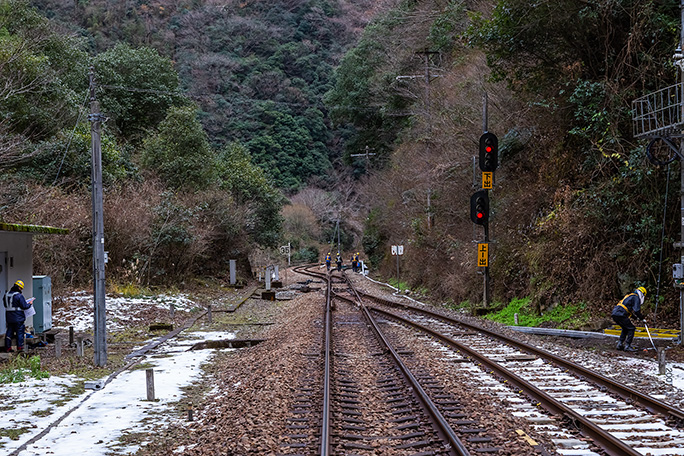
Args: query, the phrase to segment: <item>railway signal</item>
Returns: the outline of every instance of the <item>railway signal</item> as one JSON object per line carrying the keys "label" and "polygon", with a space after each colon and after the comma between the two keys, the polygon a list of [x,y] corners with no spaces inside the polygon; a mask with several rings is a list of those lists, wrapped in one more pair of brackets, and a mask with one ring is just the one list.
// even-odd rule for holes
{"label": "railway signal", "polygon": [[498,165],[498,138],[492,133],[486,132],[480,137],[479,144],[479,166],[482,172],[494,172]]}
{"label": "railway signal", "polygon": [[470,216],[473,223],[487,226],[489,218],[489,198],[487,190],[480,190],[471,195],[470,206]]}

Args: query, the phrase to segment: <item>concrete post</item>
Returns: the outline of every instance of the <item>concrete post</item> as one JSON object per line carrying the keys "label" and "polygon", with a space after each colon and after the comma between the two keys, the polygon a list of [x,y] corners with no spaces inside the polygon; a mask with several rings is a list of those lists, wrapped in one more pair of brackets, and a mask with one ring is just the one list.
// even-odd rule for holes
{"label": "concrete post", "polygon": [[229,260],[229,269],[230,285],[235,285],[236,283],[236,260]]}
{"label": "concrete post", "polygon": [[266,268],[265,277],[265,289],[268,291],[270,291],[271,287],[271,271],[270,267],[268,267]]}
{"label": "concrete post", "polygon": [[62,344],[61,339],[55,339],[55,357],[57,358],[61,358],[62,354]]}
{"label": "concrete post", "polygon": [[154,376],[154,372],[152,368],[146,370],[146,385],[147,401],[155,401]]}
{"label": "concrete post", "polygon": [[279,266],[277,265],[274,266],[275,281],[279,281],[280,280],[279,275]]}
{"label": "concrete post", "polygon": [[207,320],[208,324],[212,324],[212,309],[211,305],[208,305],[207,310]]}
{"label": "concrete post", "polygon": [[170,303],[169,308],[170,316],[172,319],[175,315],[175,307],[174,303]]}
{"label": "concrete post", "polygon": [[84,336],[79,336],[77,337],[76,346],[76,354],[79,358],[80,357],[84,356],[83,337]]}
{"label": "concrete post", "polygon": [[666,363],[665,350],[662,348],[658,348],[657,351],[658,367],[659,371],[659,375],[665,375],[666,373]]}
{"label": "concrete post", "polygon": [[71,326],[69,328],[69,344],[70,346],[74,344],[74,328],[75,327]]}
{"label": "concrete post", "polygon": [[514,316],[514,323],[516,326],[519,325],[519,317],[518,313],[515,313]]}

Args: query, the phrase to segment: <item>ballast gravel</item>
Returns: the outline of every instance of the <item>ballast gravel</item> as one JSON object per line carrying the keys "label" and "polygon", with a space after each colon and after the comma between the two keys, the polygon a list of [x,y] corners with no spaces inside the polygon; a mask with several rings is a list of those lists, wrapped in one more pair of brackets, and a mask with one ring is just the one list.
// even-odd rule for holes
{"label": "ballast gravel", "polygon": [[[306,370],[306,355],[320,349],[323,312],[324,285],[315,281],[306,283],[311,278],[288,270],[287,300],[269,301],[249,298],[235,313],[236,317],[254,324],[240,326],[236,337],[266,339],[261,343],[252,347],[235,350],[217,350],[213,361],[207,368],[202,382],[187,390],[185,398],[179,402],[176,419],[157,433],[151,442],[137,452],[137,456],[148,456],[161,454],[241,456],[252,455],[274,456],[280,453],[281,436],[286,433],[287,416],[295,400],[296,388]],[[471,317],[459,312],[440,307],[443,312],[513,336],[517,339],[535,345],[631,385],[643,393],[653,395],[679,408],[684,408],[684,395],[681,390],[666,383],[664,379],[643,373],[652,368],[655,361],[642,355],[626,356],[612,349],[612,345],[604,342],[589,343],[557,338],[541,337],[515,332],[500,325]],[[393,297],[393,290],[349,272],[358,288],[370,294],[400,300],[405,298]],[[189,419],[188,407],[192,409],[192,420]],[[311,292],[301,292],[302,287]]]}

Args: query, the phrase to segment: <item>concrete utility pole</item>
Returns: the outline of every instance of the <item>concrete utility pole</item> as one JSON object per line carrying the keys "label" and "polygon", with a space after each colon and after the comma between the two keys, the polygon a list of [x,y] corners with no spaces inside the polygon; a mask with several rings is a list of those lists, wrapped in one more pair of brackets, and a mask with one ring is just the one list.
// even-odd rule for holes
{"label": "concrete utility pole", "polygon": [[89,75],[90,103],[91,112],[89,118],[91,125],[92,165],[92,191],[93,255],[94,310],[94,365],[103,367],[107,361],[106,332],[105,281],[105,263],[104,240],[103,207],[102,172],[101,141],[100,130],[103,117],[99,110],[99,103],[96,99],[95,90],[95,78],[94,67],[91,66]]}
{"label": "concrete utility pole", "polygon": [[377,154],[373,153],[370,153],[370,150],[375,150],[366,145],[364,151],[365,149],[365,153],[361,154],[352,154],[349,156],[354,157],[364,157],[366,158],[365,163],[365,169],[367,175],[368,173],[369,164],[370,160],[370,156],[373,156]]}
{"label": "concrete utility pole", "polygon": [[[430,56],[439,52],[426,50],[418,52],[416,53],[424,57],[424,80],[425,84],[424,105],[427,127],[425,159],[428,168],[429,170],[430,144],[432,140],[432,123],[430,99],[430,84],[431,80],[430,67]],[[427,201],[427,226],[430,230],[434,225],[434,215],[431,203],[432,186],[429,176],[428,178]]]}
{"label": "concrete utility pole", "polygon": [[[430,73],[430,56],[439,52],[435,51],[430,51],[426,49],[415,53],[424,57],[424,75],[402,76],[397,76],[396,80],[409,79],[423,79],[425,84],[424,89],[424,105],[426,125],[426,142],[425,157],[426,169],[429,169],[430,145],[432,138],[432,122],[430,100],[430,82],[435,76]],[[430,229],[434,226],[434,214],[432,210],[431,198],[432,194],[432,184],[428,175],[427,202],[427,228]]]}

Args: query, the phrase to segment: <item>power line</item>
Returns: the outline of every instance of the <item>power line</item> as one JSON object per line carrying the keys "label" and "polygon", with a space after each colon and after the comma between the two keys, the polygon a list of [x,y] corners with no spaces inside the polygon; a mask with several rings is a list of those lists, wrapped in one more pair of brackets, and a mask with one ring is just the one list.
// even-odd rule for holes
{"label": "power line", "polygon": [[74,127],[72,131],[65,149],[64,153],[60,162],[56,176],[52,184],[54,186],[56,183],[61,171],[66,155],[67,154],[74,136],[76,130],[80,122],[83,112],[80,106],[84,106],[88,100],[89,92],[87,89],[85,98],[83,102],[79,107],[79,114]]}

